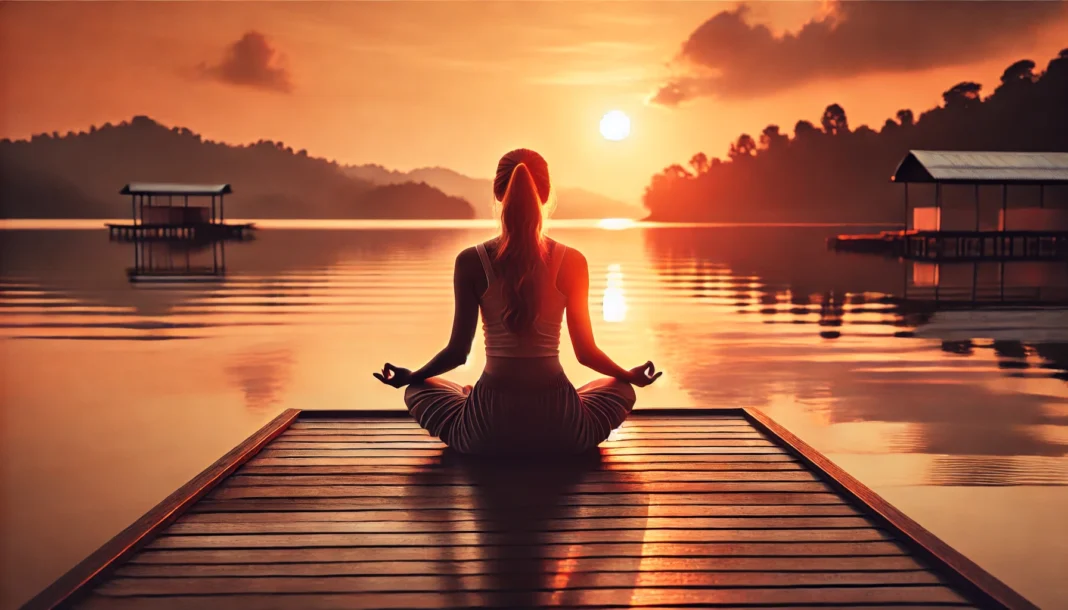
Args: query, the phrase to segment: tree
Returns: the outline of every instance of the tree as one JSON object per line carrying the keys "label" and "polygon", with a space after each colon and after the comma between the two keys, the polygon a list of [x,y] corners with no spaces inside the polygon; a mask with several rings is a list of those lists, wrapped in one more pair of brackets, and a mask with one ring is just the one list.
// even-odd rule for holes
{"label": "tree", "polygon": [[825,133],[832,135],[844,134],[849,132],[849,129],[845,111],[838,103],[827,106],[821,118],[821,124]]}
{"label": "tree", "polygon": [[910,127],[914,125],[915,121],[913,112],[909,109],[902,109],[897,111],[896,117],[899,123],[902,127]]}
{"label": "tree", "polygon": [[965,81],[957,84],[942,94],[946,108],[968,108],[974,106],[980,99],[981,84],[969,81]]}
{"label": "tree", "polygon": [[785,134],[781,133],[779,125],[772,124],[765,127],[761,133],[759,142],[761,150],[769,150],[778,149],[789,142],[789,137]]}
{"label": "tree", "polygon": [[753,156],[757,149],[756,143],[752,137],[748,134],[741,134],[736,142],[731,144],[728,155],[732,160],[736,160]]}
{"label": "tree", "polygon": [[667,178],[674,179],[689,178],[693,176],[682,166],[678,164],[673,164],[665,169],[664,173]]}
{"label": "tree", "polygon": [[794,137],[795,141],[798,140],[810,138],[818,133],[818,131],[810,121],[804,120],[800,120],[795,124],[794,131]]}
{"label": "tree", "polygon": [[708,158],[702,151],[692,156],[689,162],[695,173],[699,175],[706,173],[710,167]]}
{"label": "tree", "polygon": [[1001,76],[1000,79],[1003,86],[1010,86],[1022,82],[1033,83],[1036,78],[1034,71],[1036,65],[1034,61],[1027,59],[1018,61],[1007,67]]}

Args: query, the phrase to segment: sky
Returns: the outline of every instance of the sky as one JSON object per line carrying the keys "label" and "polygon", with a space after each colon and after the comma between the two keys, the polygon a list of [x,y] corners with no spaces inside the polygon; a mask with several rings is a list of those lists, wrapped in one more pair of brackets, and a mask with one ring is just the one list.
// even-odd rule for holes
{"label": "sky", "polygon": [[[582,187],[636,204],[653,174],[673,163],[685,163],[696,151],[721,157],[741,132],[756,134],[773,122],[790,134],[797,119],[817,121],[828,103],[842,104],[851,124],[878,127],[899,108],[926,109],[940,102],[942,92],[961,80],[974,80],[991,92],[1004,68],[1017,59],[1030,58],[1042,69],[1068,42],[1068,2],[768,2],[503,2],[487,0],[478,2],[38,2],[0,3],[0,137],[25,138],[36,133],[78,131],[144,114],[170,126],[185,126],[209,138],[235,144],[271,139],[344,164],[374,163],[400,170],[439,165],[476,177],[491,177],[501,153],[520,146],[542,151],[558,185]],[[619,142],[607,141],[597,131],[602,115],[620,109],[632,118],[631,137]]]}

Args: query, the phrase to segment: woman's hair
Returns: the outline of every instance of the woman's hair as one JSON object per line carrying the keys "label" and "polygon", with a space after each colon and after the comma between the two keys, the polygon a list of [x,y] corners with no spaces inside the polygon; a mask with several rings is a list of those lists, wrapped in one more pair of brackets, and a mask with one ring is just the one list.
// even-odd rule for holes
{"label": "woman's hair", "polygon": [[545,241],[542,233],[544,208],[551,190],[547,163],[537,152],[519,148],[504,155],[499,163],[494,183],[494,195],[501,203],[501,233],[496,252],[496,260],[503,286],[504,306],[503,321],[507,329],[515,333],[527,332],[532,328],[538,314],[539,298],[537,282],[533,280],[539,264],[544,261],[546,252]]}

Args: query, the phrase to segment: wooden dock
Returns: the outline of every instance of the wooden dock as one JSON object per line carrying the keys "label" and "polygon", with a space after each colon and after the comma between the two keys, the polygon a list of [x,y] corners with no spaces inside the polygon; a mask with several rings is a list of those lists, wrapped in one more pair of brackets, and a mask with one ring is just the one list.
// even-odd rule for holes
{"label": "wooden dock", "polygon": [[362,608],[879,607],[1036,608],[1030,603],[916,524],[800,440],[755,409],[637,411],[602,447],[599,455],[563,462],[457,457],[410,420],[405,412],[286,411],[168,498],[32,600],[25,608],[297,609]]}
{"label": "wooden dock", "polygon": [[204,223],[184,225],[162,224],[122,224],[106,223],[110,239],[118,241],[191,241],[232,240],[243,240],[253,237],[254,223],[233,224],[211,223]]}
{"label": "wooden dock", "polygon": [[841,235],[828,239],[828,246],[839,251],[879,254],[913,260],[964,261],[1042,261],[1068,259],[1068,231],[908,231],[889,231],[868,235]]}

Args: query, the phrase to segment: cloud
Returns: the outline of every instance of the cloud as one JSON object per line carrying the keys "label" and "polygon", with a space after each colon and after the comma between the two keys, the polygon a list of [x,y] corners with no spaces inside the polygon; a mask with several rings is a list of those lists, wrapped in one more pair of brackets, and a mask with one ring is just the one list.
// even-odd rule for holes
{"label": "cloud", "polygon": [[214,66],[203,62],[199,67],[199,73],[203,77],[231,84],[254,87],[267,90],[288,93],[293,90],[290,74],[286,68],[277,64],[280,57],[264,35],[256,31],[248,31],[238,40],[230,45],[223,60]]}
{"label": "cloud", "polygon": [[664,84],[652,97],[650,102],[671,106],[702,95],[726,98],[760,97],[822,79],[847,78],[871,73],[916,71],[945,66],[970,64],[1012,50],[1046,26],[1068,15],[1068,2],[960,1],[884,2],[835,0],[826,12],[808,21],[798,31],[776,34],[767,26],[749,22],[750,11],[745,5],[718,13],[697,28],[683,44],[678,57],[687,73]]}

